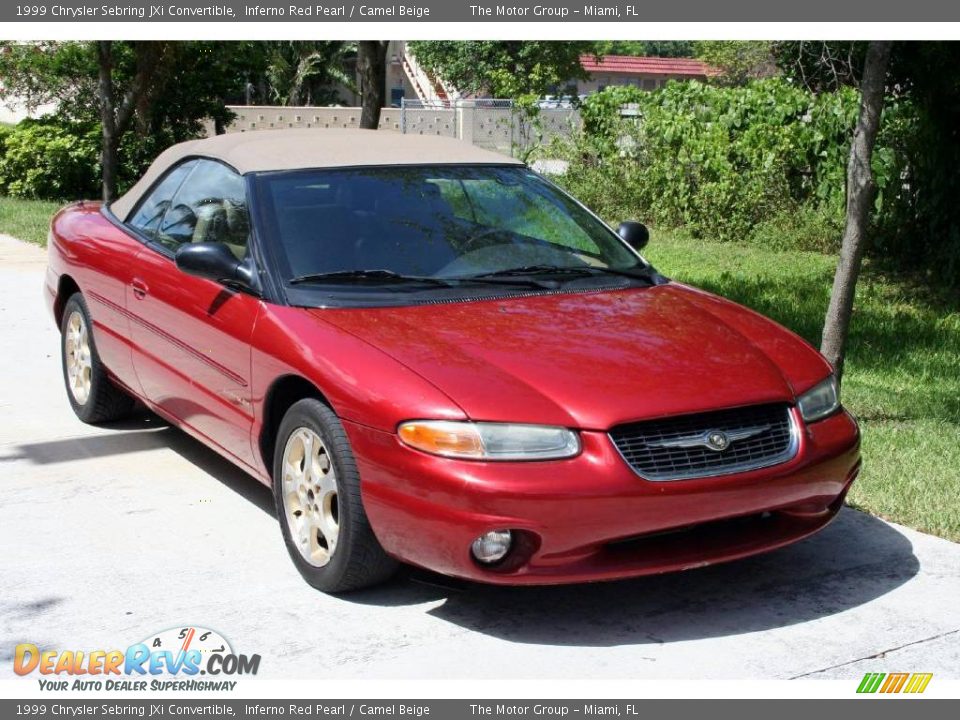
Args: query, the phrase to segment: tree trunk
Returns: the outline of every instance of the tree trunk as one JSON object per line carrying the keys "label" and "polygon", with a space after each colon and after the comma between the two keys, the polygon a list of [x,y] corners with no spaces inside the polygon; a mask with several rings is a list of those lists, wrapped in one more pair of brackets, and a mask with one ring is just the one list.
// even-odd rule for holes
{"label": "tree trunk", "polygon": [[861,86],[861,99],[859,115],[851,146],[847,169],[846,219],[839,259],[830,301],[826,315],[821,346],[821,352],[834,367],[838,377],[842,375],[856,286],[867,241],[867,232],[872,208],[876,195],[876,187],[871,168],[871,161],[884,103],[886,72],[892,43],[888,41],[871,41],[868,47]]}
{"label": "tree trunk", "polygon": [[97,45],[98,55],[98,97],[102,130],[101,158],[102,176],[102,198],[105,203],[112,201],[116,195],[117,152],[116,125],[114,111],[114,96],[112,76],[112,41],[99,41]]}
{"label": "tree trunk", "polygon": [[[159,71],[169,43],[139,41],[134,44],[136,59],[136,70],[130,85],[118,102],[112,76],[113,62],[113,41],[97,41],[98,70],[98,97],[102,130],[101,162],[102,166],[102,195],[104,202],[110,202],[115,198],[117,190],[118,158],[120,141],[128,129],[138,107],[141,111],[141,117],[145,122],[151,98],[150,87],[159,77]],[[147,131],[145,124],[143,131]]]}
{"label": "tree trunk", "polygon": [[375,129],[379,127],[380,112],[385,103],[386,65],[386,58],[389,41],[360,41],[358,45],[357,68],[360,77],[361,101],[361,112],[360,127],[366,129]]}

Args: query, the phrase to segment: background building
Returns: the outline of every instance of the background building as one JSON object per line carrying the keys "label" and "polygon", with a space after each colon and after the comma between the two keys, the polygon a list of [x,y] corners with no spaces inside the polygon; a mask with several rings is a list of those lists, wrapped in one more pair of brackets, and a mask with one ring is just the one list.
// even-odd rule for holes
{"label": "background building", "polygon": [[586,80],[576,81],[576,94],[581,95],[593,93],[612,85],[624,85],[635,86],[645,90],[653,90],[659,88],[669,80],[705,80],[716,72],[702,61],[691,58],[671,58],[607,55],[600,58],[585,54],[581,59],[581,65],[590,77]]}

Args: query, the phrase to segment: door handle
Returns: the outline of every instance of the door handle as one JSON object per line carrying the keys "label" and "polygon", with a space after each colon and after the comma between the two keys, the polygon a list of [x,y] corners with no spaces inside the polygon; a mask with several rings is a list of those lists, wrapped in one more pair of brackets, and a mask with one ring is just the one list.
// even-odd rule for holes
{"label": "door handle", "polygon": [[131,283],[133,294],[138,299],[144,299],[148,292],[148,286],[141,279],[134,279]]}

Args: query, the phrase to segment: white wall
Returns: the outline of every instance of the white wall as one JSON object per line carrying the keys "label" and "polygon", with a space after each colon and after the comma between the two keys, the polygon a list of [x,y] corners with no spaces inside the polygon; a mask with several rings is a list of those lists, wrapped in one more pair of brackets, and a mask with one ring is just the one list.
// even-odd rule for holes
{"label": "white wall", "polygon": [[[359,107],[296,107],[274,106],[227,106],[237,116],[236,120],[226,128],[226,132],[243,132],[256,130],[294,128],[358,128],[361,111]],[[408,112],[406,132],[456,137],[456,124],[455,111],[451,109],[425,109]],[[384,108],[381,112],[379,129],[400,132],[401,110],[396,108]]]}

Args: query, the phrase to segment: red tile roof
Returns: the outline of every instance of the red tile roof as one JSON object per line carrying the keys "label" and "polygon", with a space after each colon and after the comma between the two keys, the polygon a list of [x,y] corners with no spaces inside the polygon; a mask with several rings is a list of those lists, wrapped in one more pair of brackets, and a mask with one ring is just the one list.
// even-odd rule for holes
{"label": "red tile roof", "polygon": [[688,58],[641,57],[633,56],[617,56],[611,55],[601,56],[599,63],[594,55],[583,55],[580,59],[582,67],[589,73],[664,75],[698,77],[705,77],[713,73],[713,69],[699,60]]}

